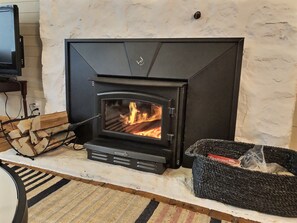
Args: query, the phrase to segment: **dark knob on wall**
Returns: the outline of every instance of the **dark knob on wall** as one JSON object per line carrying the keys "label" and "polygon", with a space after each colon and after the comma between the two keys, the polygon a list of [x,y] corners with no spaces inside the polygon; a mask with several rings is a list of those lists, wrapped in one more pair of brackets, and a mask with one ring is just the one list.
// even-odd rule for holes
{"label": "dark knob on wall", "polygon": [[194,13],[194,19],[199,19],[201,17],[201,13],[202,12],[198,11]]}

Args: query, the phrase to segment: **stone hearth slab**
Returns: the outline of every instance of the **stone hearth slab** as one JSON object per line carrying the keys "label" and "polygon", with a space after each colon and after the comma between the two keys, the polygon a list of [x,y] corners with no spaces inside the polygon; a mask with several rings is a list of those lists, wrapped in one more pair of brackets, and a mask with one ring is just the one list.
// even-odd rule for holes
{"label": "stone hearth slab", "polygon": [[210,209],[226,213],[234,216],[261,222],[268,222],[281,223],[285,222],[290,223],[297,222],[297,218],[287,218],[265,214],[254,211],[242,209],[211,200],[198,198],[193,195],[191,181],[191,169],[182,168],[176,169],[168,169],[161,175],[143,172],[123,167],[90,160],[87,159],[87,154],[85,150],[75,151],[71,149],[62,147],[57,150],[49,152],[38,157],[33,160],[16,155],[15,151],[11,149],[4,152],[0,152],[0,159],[43,169],[56,172],[67,175],[95,181],[108,183],[120,186],[148,192],[184,202],[196,205]]}

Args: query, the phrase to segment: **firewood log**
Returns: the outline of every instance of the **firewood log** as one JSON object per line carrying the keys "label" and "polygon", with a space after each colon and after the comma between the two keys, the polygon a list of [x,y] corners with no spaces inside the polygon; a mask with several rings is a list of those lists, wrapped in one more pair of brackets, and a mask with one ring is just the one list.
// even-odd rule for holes
{"label": "firewood log", "polygon": [[[11,144],[12,144],[12,145],[17,151],[23,155],[29,156],[33,156],[36,155],[35,150],[34,150],[29,142],[29,137],[27,136],[28,137],[24,137],[18,140],[17,139],[13,140]],[[21,142],[23,144],[20,144],[20,140]]]}
{"label": "firewood log", "polygon": [[12,139],[21,138],[22,136],[21,131],[19,129],[15,129],[11,131],[8,133],[8,134],[11,140]]}
{"label": "firewood log", "polygon": [[22,144],[21,146],[21,150],[20,152],[24,155],[30,156],[34,156],[38,154],[37,153],[31,143],[29,141],[27,142]]}
{"label": "firewood log", "polygon": [[58,142],[61,142],[66,139],[67,136],[67,139],[71,138],[76,135],[75,134],[73,131],[69,131],[71,132],[67,132],[59,133],[51,137],[50,141],[49,139],[49,144],[52,145]]}
{"label": "firewood log", "polygon": [[[35,132],[37,136],[38,137],[42,139],[43,138],[47,138],[45,137],[49,138],[50,136],[66,130],[67,130],[70,124],[68,123],[54,127],[42,130],[39,130]],[[35,143],[35,144],[39,144],[37,143],[39,142]]]}
{"label": "firewood log", "polygon": [[35,131],[43,129],[46,129],[61,125],[68,123],[68,119],[67,112],[57,112],[55,113],[37,116],[34,118],[33,118],[31,131]]}
{"label": "firewood log", "polygon": [[[46,150],[46,151],[59,146],[63,143],[68,142],[75,138],[75,134],[73,131],[67,132],[70,125],[68,122],[67,112],[58,112],[56,113],[38,116],[29,119],[25,119],[18,122],[17,125],[7,124],[5,126],[10,126],[9,130],[6,129],[5,131],[8,135],[9,139],[13,140],[10,145],[4,138],[0,142],[0,151],[4,149],[11,148],[11,145],[22,154],[28,156],[34,156],[39,154]],[[2,132],[2,138],[5,134]]]}
{"label": "firewood log", "polygon": [[23,144],[28,142],[30,138],[29,136],[24,136],[26,137],[23,137],[19,139],[18,140],[19,143],[22,148],[22,146]]}
{"label": "firewood log", "polygon": [[[71,131],[72,132],[66,133],[68,132],[58,133],[58,134],[53,136],[49,139],[50,138],[43,138],[34,148],[38,154],[46,150],[52,149],[53,148],[60,145],[58,144],[64,142],[62,141],[68,142],[75,138],[75,133]],[[66,138],[67,136],[67,140]]]}
{"label": "firewood log", "polygon": [[[15,122],[12,122],[8,124],[6,124],[2,126],[3,128],[4,129],[9,132],[10,131],[15,130],[13,129],[17,129],[17,124],[20,122],[16,121],[13,121]],[[0,122],[5,122],[11,120],[6,116],[0,116]],[[1,137],[1,132],[0,135]]]}
{"label": "firewood log", "polygon": [[4,137],[4,133],[1,128],[0,126],[0,138]]}
{"label": "firewood log", "polygon": [[38,155],[39,154],[42,153],[47,148],[48,144],[48,142],[49,142],[47,138],[43,138],[38,144],[34,146],[34,149]]}
{"label": "firewood log", "polygon": [[49,134],[44,130],[38,130],[40,131],[36,131],[36,133],[39,138],[43,138],[48,137],[51,135]]}
{"label": "firewood log", "polygon": [[16,139],[11,142],[11,143],[14,148],[18,150],[22,149],[21,148],[21,145],[19,143],[17,139]]}
{"label": "firewood log", "polygon": [[84,147],[84,146],[80,144],[71,143],[66,146],[70,148],[74,148],[78,150],[85,148]]}
{"label": "firewood log", "polygon": [[21,133],[25,134],[23,133],[28,133],[31,128],[32,120],[33,119],[23,119],[25,120],[21,120],[17,125],[17,127],[21,132]]}
{"label": "firewood log", "polygon": [[49,150],[57,147],[60,146],[61,143],[64,142],[62,143],[67,143],[75,139],[77,137],[74,136],[70,136],[72,137],[67,137],[67,139],[66,140],[62,140],[49,145],[47,149],[47,152]]}
{"label": "firewood log", "polygon": [[18,140],[19,143],[21,148],[20,148],[19,152],[23,154],[23,155],[32,156],[37,155],[37,154],[34,149],[30,141],[30,136],[27,136],[23,137],[19,139]]}
{"label": "firewood log", "polygon": [[35,132],[34,132],[30,130],[29,133],[31,144],[35,144],[34,145],[38,144],[40,140],[38,138]]}
{"label": "firewood log", "polygon": [[0,121],[4,122],[9,120],[10,119],[6,116],[0,116]]}
{"label": "firewood log", "polygon": [[5,138],[0,138],[0,152],[6,151],[7,150],[11,148],[11,146],[7,141]]}
{"label": "firewood log", "polygon": [[19,139],[16,139],[11,142],[11,144],[17,151],[23,155],[28,156],[33,156],[37,155],[37,154],[32,146],[30,142],[30,137],[28,136],[26,136]]}
{"label": "firewood log", "polygon": [[49,128],[42,130],[37,131],[37,135],[40,131],[41,135],[43,134],[45,135],[46,132],[47,136],[43,136],[42,138],[45,137],[47,137],[51,135],[51,134],[55,134],[59,132],[61,132],[67,130],[70,124],[68,123],[64,124],[54,127],[50,128]]}

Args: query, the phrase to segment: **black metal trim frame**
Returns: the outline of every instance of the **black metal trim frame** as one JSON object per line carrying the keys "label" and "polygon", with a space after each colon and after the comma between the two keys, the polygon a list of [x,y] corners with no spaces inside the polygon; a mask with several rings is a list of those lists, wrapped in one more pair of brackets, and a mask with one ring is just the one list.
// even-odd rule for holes
{"label": "black metal trim frame", "polygon": [[230,120],[230,133],[229,138],[230,140],[234,140],[235,136],[236,123],[237,115],[238,101],[240,85],[240,76],[242,63],[243,47],[244,43],[244,39],[240,39],[238,42],[237,49],[237,56],[236,61],[237,59],[235,70],[234,80],[233,87],[234,85],[233,91],[233,95],[232,108],[231,110],[232,112]]}
{"label": "black metal trim frame", "polygon": [[[164,87],[182,87],[187,85],[187,82],[183,81],[168,81],[160,80],[144,79],[146,80],[140,79],[135,79],[135,77],[132,79],[125,76],[125,77],[118,78],[120,77],[106,77],[98,76],[98,77],[90,79],[90,81],[98,82],[102,83],[117,84],[121,85],[140,86],[145,86]],[[99,74],[102,75],[104,74]]]}
{"label": "black metal trim frame", "polygon": [[170,42],[181,42],[179,43],[186,42],[198,42],[196,41],[203,42],[213,42],[218,43],[216,42],[233,43],[237,43],[243,40],[243,37],[221,38],[223,37],[216,37],[212,38],[131,38],[115,39],[109,38],[111,39],[104,39],[100,38],[96,39],[65,39],[65,45],[67,45],[73,43],[82,43],[84,42],[88,43],[105,42],[111,42],[109,43],[117,42],[119,43],[128,41],[131,42],[163,42],[161,43]]}
{"label": "black metal trim frame", "polygon": [[26,223],[28,220],[28,211],[26,194],[24,185],[19,176],[11,169],[4,164],[1,163],[1,159],[0,162],[0,167],[4,169],[12,178],[14,181],[16,186],[18,199],[18,204],[16,208],[15,216],[14,217],[13,222],[18,223]]}
{"label": "black metal trim frame", "polygon": [[[98,135],[112,136],[116,136],[117,138],[128,139],[139,141],[143,142],[154,143],[166,146],[170,146],[169,142],[166,135],[170,133],[170,123],[171,121],[169,113],[169,108],[172,104],[172,100],[149,94],[138,92],[115,91],[111,92],[97,93],[98,109],[97,113],[101,113],[101,119],[98,119],[98,126],[101,126],[98,130]],[[150,103],[154,103],[162,106],[162,110],[161,139],[154,138],[134,135],[125,133],[121,133],[112,131],[105,130],[104,127],[105,120],[104,111],[105,110],[104,105],[104,100],[122,100],[120,99],[138,100]]]}
{"label": "black metal trim frame", "polygon": [[[66,79],[66,106],[70,119],[75,119],[75,121],[80,121],[80,119],[86,118],[82,112],[77,112],[72,109],[73,105],[80,107],[75,104],[81,93],[73,93],[77,89],[70,89],[73,85],[73,78],[77,78],[77,76],[72,76],[71,70],[75,63],[76,56],[75,51],[75,44],[86,43],[127,43],[140,42],[147,43],[158,42],[159,44],[170,43],[234,43],[233,49],[237,51],[234,63],[234,70],[228,75],[234,75],[233,83],[229,90],[233,92],[233,98],[229,100],[230,104],[229,116],[225,127],[223,133],[218,131],[210,132],[207,128],[203,134],[197,134],[197,139],[215,137],[232,140],[234,139],[238,101],[238,95],[240,83],[240,76],[244,41],[244,37],[235,37],[231,38],[225,37],[219,37],[215,38],[152,38],[148,39],[142,38],[110,39],[65,39]],[[185,117],[188,117],[189,108],[186,108],[188,99],[195,95],[193,82],[198,80],[193,80],[196,75],[190,76],[172,77],[172,79],[165,75],[153,76],[133,76],[118,74],[99,74],[90,66],[89,73],[83,73],[83,70],[80,71],[82,76],[85,76],[91,81],[82,83],[83,87],[89,87],[92,92],[91,85],[97,82],[109,85],[115,84],[131,86],[124,89],[131,90],[133,85],[146,86],[152,86],[170,88],[170,87],[183,88],[178,90],[175,103],[177,112],[176,116],[182,117],[182,120],[175,120],[174,116],[172,123],[177,124],[177,128],[171,129],[174,133],[181,134],[181,139],[174,138],[172,144],[176,149],[176,155],[177,159],[173,166],[178,167],[181,161],[183,166],[190,167],[193,161],[187,161],[186,156],[182,154],[189,145],[194,142],[192,138],[186,137],[186,132],[195,134],[195,126],[191,125],[185,124]],[[89,130],[94,127],[90,125],[83,129],[78,131],[83,139],[82,143],[87,142],[92,135],[97,137],[84,130]],[[88,116],[92,115],[97,106],[88,106]],[[204,115],[214,115],[205,112]],[[89,65],[86,60],[86,67]],[[203,100],[205,101],[208,99],[204,97]],[[203,87],[207,88],[207,83]],[[225,56],[220,54],[218,57]],[[81,60],[86,59],[82,56]],[[87,93],[82,96],[86,97]]]}

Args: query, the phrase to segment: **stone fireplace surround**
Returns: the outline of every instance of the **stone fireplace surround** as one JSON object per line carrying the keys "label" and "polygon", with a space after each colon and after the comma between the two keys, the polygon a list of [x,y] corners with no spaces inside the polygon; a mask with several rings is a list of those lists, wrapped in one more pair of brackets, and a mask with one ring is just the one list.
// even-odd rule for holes
{"label": "stone fireplace surround", "polygon": [[[238,111],[235,136],[237,140],[255,143],[273,145],[283,147],[288,147],[292,128],[292,121],[296,97],[297,29],[297,6],[294,0],[287,1],[279,0],[270,1],[244,0],[208,1],[188,0],[140,1],[136,0],[120,1],[105,1],[95,0],[89,1],[71,0],[56,0],[52,1],[40,0],[40,31],[42,42],[42,75],[43,87],[46,100],[45,113],[66,110],[65,89],[65,63],[64,40],[71,38],[172,38],[222,37],[239,36],[245,37],[245,42],[239,99]],[[197,21],[192,16],[199,9],[203,15]]]}

